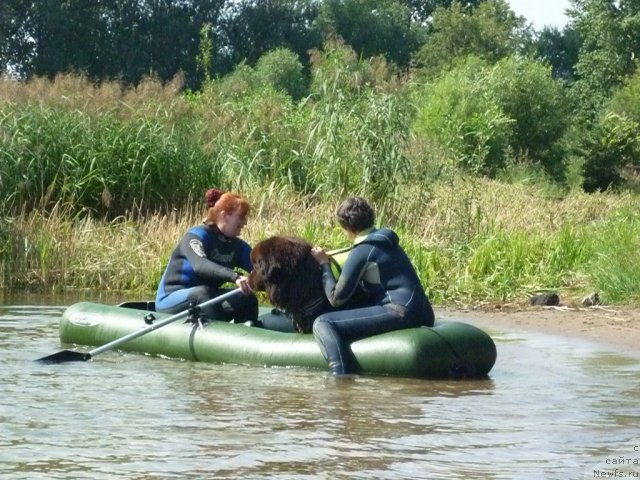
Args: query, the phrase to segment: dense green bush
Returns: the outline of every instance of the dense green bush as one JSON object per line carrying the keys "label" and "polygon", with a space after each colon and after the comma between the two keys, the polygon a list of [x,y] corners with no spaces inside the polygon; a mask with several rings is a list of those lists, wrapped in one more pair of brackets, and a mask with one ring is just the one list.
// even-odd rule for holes
{"label": "dense green bush", "polygon": [[210,81],[203,85],[203,92],[215,94],[219,94],[224,97],[230,97],[245,94],[254,89],[258,88],[259,82],[255,70],[245,62],[240,62],[232,72],[218,79],[214,82]]}
{"label": "dense green bush", "polygon": [[492,92],[503,113],[513,121],[513,135],[510,142],[511,147],[518,157],[526,157],[531,163],[540,163],[553,178],[562,179],[564,175],[564,163],[565,153],[560,141],[564,135],[570,120],[569,106],[564,85],[561,81],[553,79],[550,67],[538,61],[517,57],[507,57],[490,69],[486,88]]}
{"label": "dense green bush", "polygon": [[295,101],[306,95],[307,87],[303,72],[303,66],[296,54],[290,50],[283,48],[278,48],[263,55],[258,61],[255,68],[256,76],[259,82],[263,85],[272,87],[276,90],[285,92],[290,95]]}
{"label": "dense green bush", "polygon": [[636,71],[634,75],[630,77],[620,89],[615,92],[608,105],[608,109],[614,113],[624,115],[631,120],[640,123],[640,71]]}
{"label": "dense green bush", "polygon": [[486,63],[474,57],[469,57],[460,65],[443,74],[433,82],[424,86],[416,95],[419,110],[414,128],[419,135],[435,139],[446,148],[455,164],[469,171],[492,176],[504,165],[506,153],[513,136],[514,122],[504,113],[492,92],[487,89],[488,72]]}
{"label": "dense green bush", "polygon": [[569,123],[568,104],[562,83],[552,78],[550,68],[537,61],[513,57],[508,57],[492,65],[473,57],[467,57],[464,61],[424,86],[416,97],[419,111],[414,128],[421,135],[435,139],[448,150],[456,165],[492,177],[514,157],[529,163],[542,165],[553,178],[560,180],[564,178],[564,150],[562,140]]}
{"label": "dense green bush", "polygon": [[608,113],[601,118],[590,131],[586,132],[580,145],[580,154],[584,160],[583,169],[583,189],[588,192],[601,191],[620,186],[623,180],[620,168],[637,160],[640,153],[640,124],[624,116]]}

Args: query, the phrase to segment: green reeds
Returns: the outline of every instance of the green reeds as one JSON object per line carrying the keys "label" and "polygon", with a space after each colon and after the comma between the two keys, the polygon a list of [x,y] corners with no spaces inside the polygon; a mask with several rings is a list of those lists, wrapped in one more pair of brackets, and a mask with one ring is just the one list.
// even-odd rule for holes
{"label": "green reeds", "polygon": [[[175,202],[179,205],[187,204],[192,191],[204,191],[208,185],[219,183],[219,178],[210,161],[179,129],[167,130],[167,126],[150,119],[135,117],[123,120],[113,112],[98,112],[92,113],[38,105],[18,105],[5,102],[0,105],[0,145],[0,163],[3,173],[0,188],[7,210],[14,213],[23,208],[51,210],[61,204],[74,213],[89,212],[99,216],[106,214],[115,217],[135,207],[146,211],[167,210]],[[175,188],[186,184],[188,188]]]}
{"label": "green reeds", "polygon": [[[573,303],[592,291],[597,291],[605,302],[622,304],[637,301],[640,288],[640,258],[638,244],[640,236],[640,216],[633,211],[633,196],[602,194],[597,200],[581,193],[561,201],[537,198],[532,203],[533,190],[513,189],[509,198],[514,213],[528,204],[528,221],[494,209],[495,203],[489,199],[501,191],[501,184],[485,182],[482,195],[475,199],[484,230],[468,241],[461,235],[458,241],[436,241],[456,237],[446,230],[453,227],[443,222],[421,223],[421,217],[392,221],[434,304],[471,304],[487,302],[526,303],[529,296],[539,291],[552,290],[560,292],[563,303]],[[73,217],[59,208],[46,217],[36,210],[2,223],[2,254],[0,258],[3,286],[36,289],[59,289],[133,290],[152,296],[169,256],[177,241],[188,227],[202,220],[202,208],[137,218],[121,217],[110,221]],[[334,221],[333,213],[337,204],[310,201],[286,191],[266,190],[251,197],[255,209],[243,237],[252,244],[273,234],[297,235],[328,249],[346,246],[349,242]],[[560,216],[552,220],[543,217],[552,209]],[[442,199],[435,195],[434,204]]]}
{"label": "green reeds", "polygon": [[96,87],[77,77],[61,77],[50,83],[39,79],[23,85],[0,79],[0,268],[0,287],[46,289],[136,290],[152,296],[172,249],[188,227],[203,220],[202,194],[210,185],[237,191],[250,199],[254,210],[244,234],[250,244],[273,234],[297,235],[329,249],[349,245],[334,219],[335,208],[346,195],[360,194],[374,202],[380,223],[396,229],[434,303],[525,302],[534,291],[553,289],[573,299],[597,290],[605,302],[629,303],[640,298],[637,195],[566,191],[550,196],[541,179],[533,184],[492,181],[459,173],[437,147],[420,144],[406,132],[410,111],[402,98],[364,87],[347,95],[327,82],[325,98],[319,94],[297,103],[270,89],[230,95],[214,80],[202,94],[183,97],[174,85],[162,86],[150,80],[131,92],[108,83]]}

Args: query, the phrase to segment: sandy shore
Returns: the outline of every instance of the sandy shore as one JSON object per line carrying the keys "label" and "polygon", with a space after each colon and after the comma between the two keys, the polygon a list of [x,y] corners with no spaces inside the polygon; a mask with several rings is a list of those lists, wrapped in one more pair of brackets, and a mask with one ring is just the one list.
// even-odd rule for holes
{"label": "sandy shore", "polygon": [[610,345],[616,352],[640,355],[640,308],[599,306],[589,307],[570,307],[566,306],[550,307],[529,307],[495,306],[479,309],[463,310],[451,308],[435,308],[436,318],[447,319],[458,319],[480,327],[516,331],[533,331],[568,336],[575,336]]}

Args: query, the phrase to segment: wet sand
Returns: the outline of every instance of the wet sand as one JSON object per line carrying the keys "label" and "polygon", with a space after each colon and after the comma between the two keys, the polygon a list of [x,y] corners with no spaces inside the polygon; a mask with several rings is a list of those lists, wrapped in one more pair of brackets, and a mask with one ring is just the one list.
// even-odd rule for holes
{"label": "wet sand", "polygon": [[579,307],[562,306],[548,307],[538,307],[503,305],[472,309],[436,308],[436,318],[447,319],[458,319],[483,328],[500,328],[508,330],[541,332],[559,335],[579,337],[606,344],[617,352],[640,355],[640,309],[629,307],[605,306]]}

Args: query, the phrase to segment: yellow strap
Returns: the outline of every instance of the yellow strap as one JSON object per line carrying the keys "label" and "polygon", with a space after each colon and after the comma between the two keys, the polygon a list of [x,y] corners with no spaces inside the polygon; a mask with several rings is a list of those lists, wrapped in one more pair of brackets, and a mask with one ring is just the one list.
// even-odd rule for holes
{"label": "yellow strap", "polygon": [[353,247],[353,245],[339,249],[331,250],[327,252],[329,256],[336,255],[342,253],[344,253],[352,249]]}

